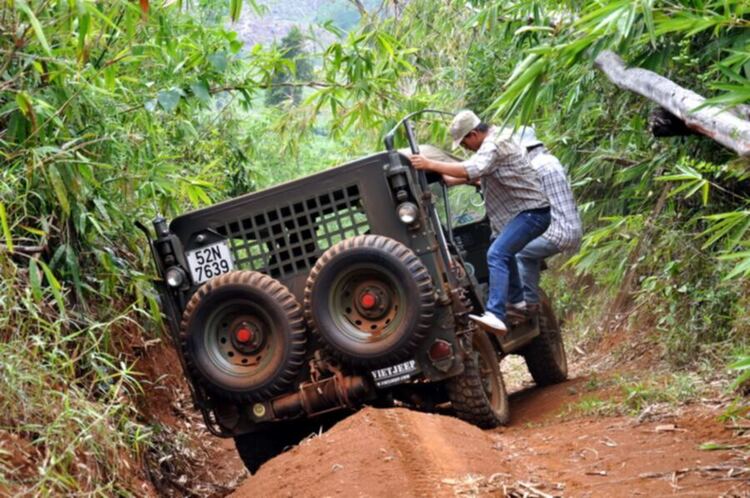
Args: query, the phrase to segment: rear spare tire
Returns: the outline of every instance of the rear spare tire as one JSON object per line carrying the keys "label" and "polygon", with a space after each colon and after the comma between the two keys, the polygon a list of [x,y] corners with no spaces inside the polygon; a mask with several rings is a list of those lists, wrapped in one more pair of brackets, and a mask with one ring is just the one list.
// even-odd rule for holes
{"label": "rear spare tire", "polygon": [[530,373],[536,384],[540,386],[546,386],[562,382],[567,379],[568,370],[566,354],[560,328],[550,301],[548,297],[540,291],[541,302],[539,320],[540,335],[535,338],[532,342],[523,349],[522,353]]}
{"label": "rear spare tire", "polygon": [[308,277],[304,294],[305,315],[309,326],[320,339],[327,351],[342,362],[367,367],[387,366],[411,358],[432,324],[434,312],[434,289],[429,273],[418,257],[403,244],[384,236],[362,235],[345,240],[333,246],[320,257]]}
{"label": "rear spare tire", "polygon": [[249,401],[269,398],[281,393],[293,383],[304,364],[306,337],[301,309],[294,297],[281,283],[261,273],[250,271],[233,271],[211,279],[194,293],[189,301],[183,314],[180,330],[181,344],[187,366],[208,389],[220,396],[232,399]]}

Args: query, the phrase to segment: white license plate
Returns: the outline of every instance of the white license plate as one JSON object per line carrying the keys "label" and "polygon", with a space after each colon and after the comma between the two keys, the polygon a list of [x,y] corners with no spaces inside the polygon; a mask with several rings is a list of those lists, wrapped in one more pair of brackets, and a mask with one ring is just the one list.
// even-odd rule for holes
{"label": "white license plate", "polygon": [[226,242],[222,241],[186,253],[188,264],[190,268],[192,279],[195,284],[203,283],[211,278],[228,272],[234,268],[233,262],[230,250]]}
{"label": "white license plate", "polygon": [[404,382],[410,379],[413,375],[419,371],[416,360],[410,360],[403,363],[371,371],[374,380],[377,387],[386,387]]}

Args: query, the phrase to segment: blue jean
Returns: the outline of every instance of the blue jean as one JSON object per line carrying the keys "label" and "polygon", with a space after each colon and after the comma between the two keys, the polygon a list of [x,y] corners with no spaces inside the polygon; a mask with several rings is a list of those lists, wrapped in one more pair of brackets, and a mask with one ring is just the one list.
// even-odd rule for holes
{"label": "blue jean", "polygon": [[510,302],[514,303],[523,300],[531,304],[539,303],[539,286],[541,263],[545,258],[549,257],[561,252],[558,246],[543,237],[538,237],[530,242],[516,255],[516,259],[518,267],[519,275],[523,285],[523,290],[517,289],[510,296]]}
{"label": "blue jean", "polygon": [[531,241],[545,232],[550,222],[550,212],[549,208],[521,211],[507,224],[499,235],[491,244],[487,254],[489,273],[489,296],[486,309],[503,321],[506,313],[506,302],[510,286],[516,294],[521,288],[519,274],[515,256],[520,251]]}

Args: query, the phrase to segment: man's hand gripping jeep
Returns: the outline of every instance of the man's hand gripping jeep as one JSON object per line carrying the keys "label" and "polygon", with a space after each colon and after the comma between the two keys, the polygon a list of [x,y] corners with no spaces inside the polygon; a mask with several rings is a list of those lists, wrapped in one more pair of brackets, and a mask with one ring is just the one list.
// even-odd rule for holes
{"label": "man's hand gripping jeep", "polygon": [[213,435],[234,438],[239,452],[251,472],[288,445],[296,443],[332,418],[365,405],[389,406],[396,402],[426,410],[449,402],[456,416],[486,429],[508,422],[510,408],[499,365],[505,354],[522,354],[537,385],[552,384],[566,379],[567,367],[560,331],[549,301],[544,297],[541,314],[515,324],[503,338],[487,335],[467,319],[470,312],[482,313],[488,278],[486,254],[491,238],[487,216],[454,227],[447,190],[441,179],[412,168],[407,157],[394,148],[394,135],[402,125],[412,152],[419,152],[410,123],[414,114],[405,117],[385,138],[386,151],[326,171],[179,216],[169,224],[162,218],[154,219],[155,239],[146,228],[159,277],[155,283],[196,405]]}

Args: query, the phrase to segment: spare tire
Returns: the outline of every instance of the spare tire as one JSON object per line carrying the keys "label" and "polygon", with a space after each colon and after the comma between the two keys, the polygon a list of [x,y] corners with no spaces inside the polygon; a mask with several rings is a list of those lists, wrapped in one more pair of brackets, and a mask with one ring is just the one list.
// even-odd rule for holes
{"label": "spare tire", "polygon": [[304,364],[306,341],[304,322],[300,306],[287,288],[271,277],[252,271],[234,271],[213,278],[196,291],[189,301],[183,314],[180,329],[181,345],[188,369],[212,392],[226,398],[248,401],[267,399],[283,392],[293,383]]}
{"label": "spare tire", "polygon": [[372,235],[362,235],[345,240],[333,246],[319,258],[307,279],[304,296],[305,314],[309,326],[329,352],[340,361],[358,366],[371,367],[387,366],[411,358],[432,324],[434,313],[434,289],[429,273],[418,257],[406,246],[388,237]]}

